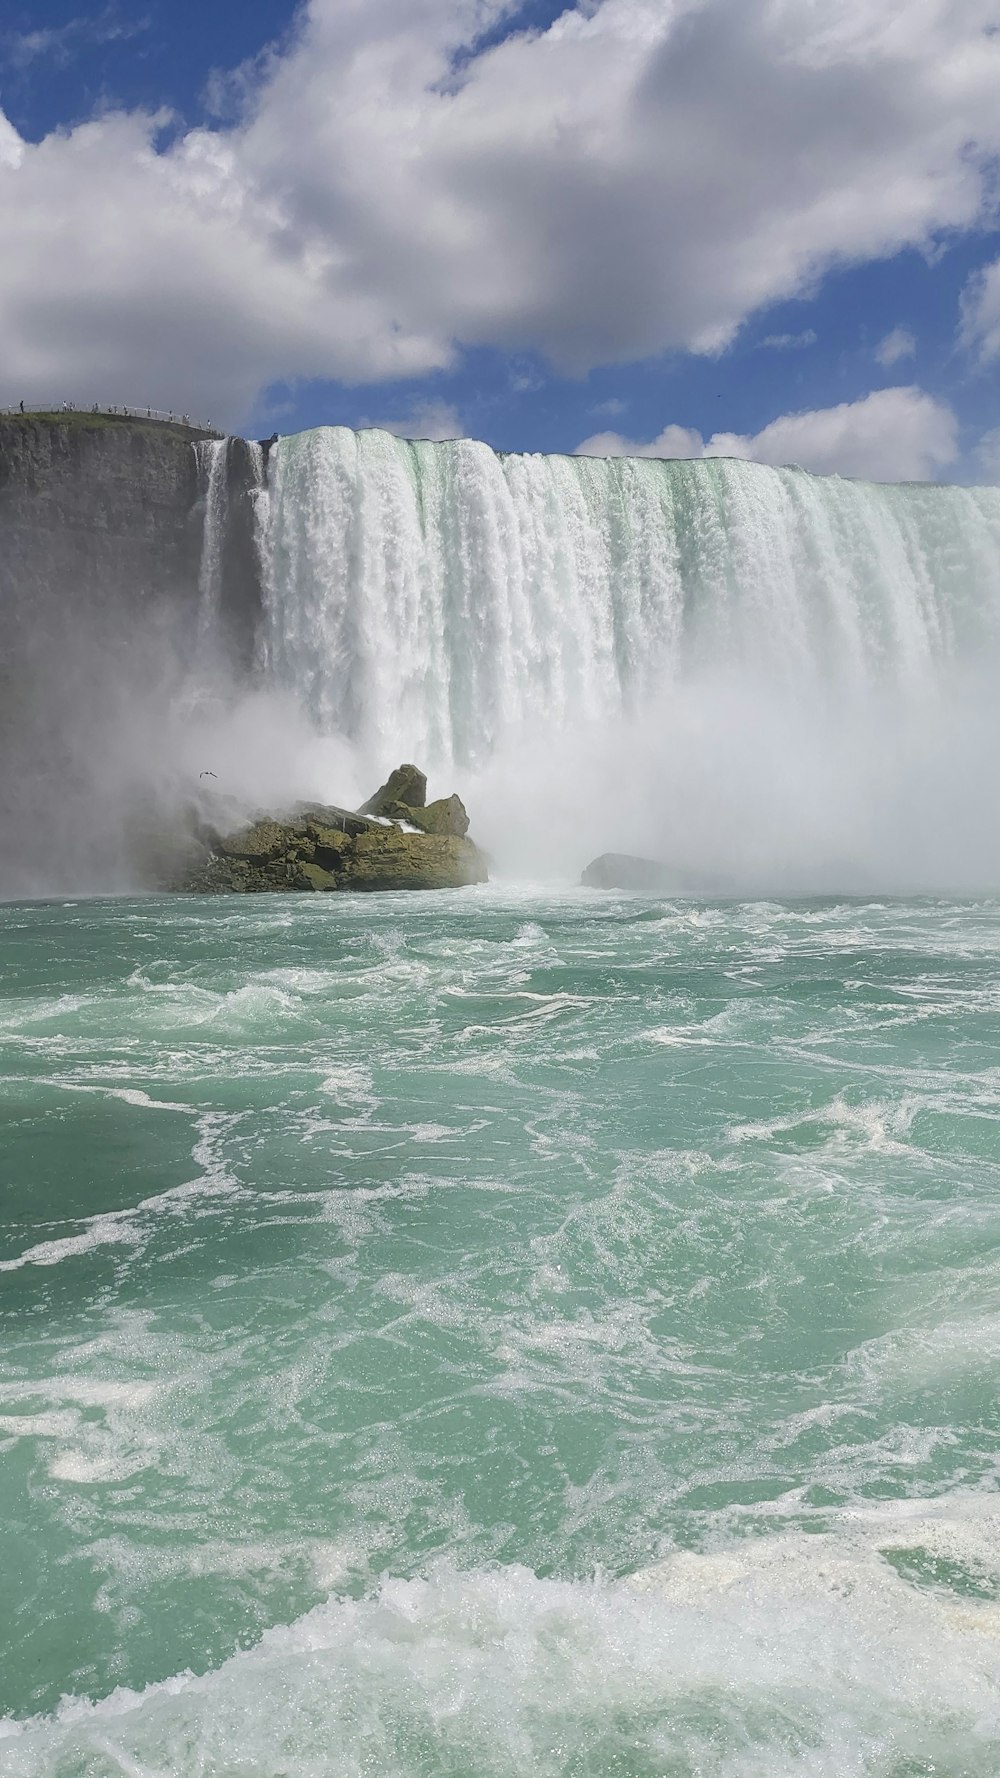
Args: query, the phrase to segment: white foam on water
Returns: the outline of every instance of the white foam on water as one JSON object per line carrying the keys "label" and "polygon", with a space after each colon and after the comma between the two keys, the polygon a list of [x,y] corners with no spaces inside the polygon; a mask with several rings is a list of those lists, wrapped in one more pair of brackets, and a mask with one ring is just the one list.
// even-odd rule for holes
{"label": "white foam on water", "polygon": [[665,1047],[685,1048],[690,1047],[703,1047],[708,1048],[729,1047],[729,1044],[719,1037],[711,1037],[701,1034],[698,1027],[678,1026],[662,1026],[647,1031],[644,1035],[646,1040]]}
{"label": "white foam on water", "polygon": [[971,1302],[965,1315],[900,1327],[866,1342],[851,1353],[844,1366],[848,1377],[872,1388],[935,1387],[966,1374],[984,1373],[991,1377],[1000,1363],[1000,1309],[995,1304],[978,1307]]}
{"label": "white foam on water", "polygon": [[95,1004],[94,998],[86,995],[63,994],[51,999],[47,998],[27,1001],[18,1000],[0,1004],[0,1030],[10,1037],[15,1037],[22,1026],[40,1023],[51,1019],[72,1017],[84,1009]]}
{"label": "white foam on water", "polygon": [[[213,1774],[323,1778],[454,1773],[467,1778],[561,1778],[572,1772],[646,1778],[894,1778],[921,1770],[946,1778],[994,1778],[1000,1753],[1000,1618],[996,1603],[910,1582],[879,1551],[877,1539],[893,1530],[854,1521],[832,1536],[785,1535],[742,1541],[704,1555],[680,1553],[623,1583],[542,1580],[522,1567],[459,1573],[442,1566],[420,1580],[388,1580],[366,1599],[333,1598],[203,1676],[183,1673],[139,1692],[120,1690],[97,1702],[67,1698],[53,1716],[0,1723],[0,1767],[8,1778],[103,1778],[122,1773],[192,1778]],[[961,1544],[962,1520],[934,1513],[905,1531]],[[996,1527],[982,1523],[976,1532],[996,1559]]]}
{"label": "white foam on water", "polygon": [[421,1144],[435,1144],[459,1139],[473,1132],[471,1127],[465,1129],[429,1122],[409,1125],[409,1132],[413,1140]]}
{"label": "white foam on water", "polygon": [[145,1469],[155,1458],[159,1448],[152,1427],[152,1413],[163,1393],[162,1385],[146,1381],[97,1378],[71,1374],[38,1375],[29,1381],[0,1381],[0,1405],[48,1403],[73,1404],[53,1411],[0,1414],[0,1438],[38,1438],[52,1442],[41,1456],[45,1471],[52,1482],[88,1485],[121,1482]]}
{"label": "white foam on water", "polygon": [[109,1097],[115,1097],[126,1103],[145,1109],[161,1109],[192,1114],[192,1107],[182,1102],[173,1102],[154,1099],[142,1089],[130,1088],[105,1088]]}
{"label": "white foam on water", "polygon": [[355,1063],[344,1063],[332,1069],[327,1068],[320,1083],[320,1090],[339,1103],[374,1107],[377,1103],[373,1088],[373,1077],[371,1069],[364,1065]]}
{"label": "white foam on water", "polygon": [[[332,1022],[307,1038],[286,1029],[232,1045],[225,1020],[161,1050],[164,1070],[192,1071],[227,1088],[243,1072],[274,1078],[240,1097],[242,1123],[218,1115],[199,1126],[201,1178],[131,1209],[143,1241],[176,1214],[180,1222],[236,1201],[240,1189],[223,1164],[230,1141],[242,1144],[250,1180],[261,1174],[251,1202],[338,1222],[348,1242],[384,1233],[392,1237],[363,1272],[366,1303],[381,1277],[383,1293],[402,1320],[458,1327],[486,1363],[499,1359],[505,1369],[491,1392],[561,1391],[571,1414],[599,1396],[612,1413],[629,1414],[631,1386],[674,1372],[678,1414],[697,1414],[699,1389],[692,1353],[712,1363],[722,1323],[690,1321],[672,1293],[706,1270],[706,1289],[726,1283],[730,1243],[755,1234],[761,1188],[774,1193],[766,1214],[800,1215],[775,1154],[804,1141],[818,1156],[830,1191],[852,1181],[833,1161],[859,1155],[862,1190],[854,1194],[861,1216],[811,1224],[832,1265],[848,1239],[868,1240],[856,1275],[866,1290],[865,1312],[844,1317],[860,1342],[842,1365],[821,1359],[822,1377],[804,1365],[788,1390],[789,1408],[816,1401],[822,1387],[849,1396],[779,1421],[783,1441],[884,1400],[884,1414],[844,1428],[842,1449],[828,1447],[783,1472],[802,1486],[788,1489],[787,1518],[797,1522],[778,1536],[760,1538],[759,1521],[776,1507],[746,1509],[751,1537],[722,1537],[704,1555],[679,1555],[640,1596],[621,1586],[541,1581],[521,1569],[391,1582],[377,1596],[335,1600],[196,1681],[183,1677],[119,1703],[69,1705],[0,1742],[0,1770],[62,1778],[994,1778],[998,1769],[995,1608],[972,1584],[999,1592],[994,1528],[953,1502],[817,1517],[818,1534],[801,1534],[809,1485],[840,1486],[851,1499],[885,1481],[889,1488],[934,1486],[932,1475],[970,1473],[966,1448],[942,1455],[945,1440],[963,1439],[958,1415],[944,1402],[941,1427],[899,1425],[899,1383],[925,1388],[997,1361],[997,1307],[987,1245],[982,1260],[965,1258],[996,1196],[975,1182],[935,1200],[941,1181],[921,1174],[896,1193],[885,1182],[896,1177],[897,1145],[911,1158],[920,1151],[906,1145],[925,1107],[997,1104],[997,1077],[949,1072],[943,1089],[931,1058],[857,1090],[823,1085],[824,1112],[795,1107],[785,1082],[744,1101],[750,1113],[726,1133],[715,1113],[695,1128],[667,1090],[653,1124],[632,1129],[628,1100],[595,1107],[589,1077],[563,1096],[537,1084],[529,1064],[568,1058],[551,1039],[569,1026],[571,1009],[552,1023],[514,1019],[501,1034],[502,1054],[456,1056],[452,1030],[424,1051],[414,1032],[425,1013],[420,976],[406,974],[396,913],[379,956],[358,952],[370,999],[356,1024]],[[91,1399],[44,1390],[1,1398],[0,1438],[37,1437],[39,1489],[92,1526],[107,1506],[97,1492],[147,1465],[222,1502],[256,1486],[255,1459],[228,1447],[225,1423],[246,1365],[262,1366],[268,1412],[259,1422],[276,1437],[307,1395],[289,1363],[303,1329],[336,1387],[339,1354],[362,1326],[334,1284],[312,1334],[304,1304],[272,1368],[267,1335],[244,1351],[241,1333],[215,1338],[208,1326],[187,1329],[169,1344],[167,1317],[150,1317],[146,1345],[126,1331],[114,1348],[61,1354],[51,1365],[153,1372],[160,1393],[153,1399]],[[683,1461],[671,1468],[670,1441],[674,1398],[640,1424],[623,1458],[631,1470],[568,1490],[551,1560],[591,1560],[577,1532],[598,1488],[619,1522],[596,1547],[646,1548],[644,1525],[677,1524],[670,1490],[689,1478]],[[155,1573],[197,1579],[275,1574],[342,1589],[360,1584],[349,1551],[321,1539],[300,1561],[268,1519],[229,1544],[222,1517],[193,1524]],[[415,1264],[399,1241],[398,1205],[440,1196],[456,1219],[468,1213],[467,1193],[499,1192],[501,1261],[513,1260],[506,1300],[487,1289],[480,1256]],[[602,947],[613,964],[624,952],[601,938],[525,944],[458,944],[427,975],[432,995],[459,982],[492,996],[521,962],[546,966],[564,948],[569,968]],[[291,1138],[342,1132],[328,1147],[363,1159],[369,1135],[386,1131],[367,1184],[317,1192],[266,1190],[269,1178],[302,1184]],[[393,1451],[388,1425],[380,1443],[388,1470],[363,1503],[393,1533],[396,1552],[416,1478]],[[127,1047],[103,1081],[84,1053],[74,1067],[93,1092],[112,1091],[134,1107],[137,1125],[157,1074]],[[424,1091],[429,1066],[443,1073],[509,1078],[519,1045],[529,1063],[515,1084],[532,1092],[530,1102],[452,1083],[460,1104],[443,1114]],[[754,1397],[738,1349],[713,1401],[713,1412],[733,1411],[736,1468]],[[594,1172],[582,1193],[547,1175],[545,1139],[562,1156],[597,1130]],[[497,1178],[460,1181],[450,1152],[416,1156],[406,1146],[432,1132],[432,1143],[460,1136]],[[635,1040],[644,1068],[667,1077],[634,1019],[602,1025],[591,1060]],[[497,1117],[511,1113],[525,1128],[532,1168],[511,1172],[499,1147]],[[324,992],[308,971],[268,971],[269,984],[305,1007]],[[759,1397],[768,1419],[737,1478],[770,1476],[768,1428],[782,1409]],[[108,1584],[107,1611],[140,1609],[141,1575]],[[710,972],[741,952],[732,930],[700,952]],[[512,1004],[529,1013],[565,1002],[530,988]],[[308,1266],[336,1273],[322,1238],[309,1243]],[[788,1277],[787,1223],[777,1227],[776,1278]],[[327,1170],[306,1152],[310,1179],[338,1181],[335,1163]],[[476,1146],[474,1114],[489,1100],[488,1136]],[[675,1275],[673,1241],[699,1248]],[[461,1119],[461,1130],[422,1121],[429,1111]],[[702,1480],[730,1480],[709,1452]],[[702,1172],[716,1174],[704,1194],[685,1190]],[[691,1353],[674,1348],[669,1330],[690,1333]],[[786,1053],[777,1042],[767,1056],[779,1078]],[[386,1078],[393,1078],[380,1123],[374,1122]],[[689,1142],[691,1148],[650,1151],[650,1143]],[[542,1440],[517,1452],[527,1469]],[[688,1017],[689,1005],[668,1001],[670,1017]],[[444,942],[429,925],[419,949]],[[874,1224],[867,1214],[873,1202],[891,1218]],[[721,1158],[696,1144],[732,1144]],[[149,1098],[148,1108],[196,1109]],[[259,1138],[267,1164],[259,1170],[252,1146]],[[628,956],[642,957],[641,935],[654,929],[649,921]],[[972,1590],[946,1581],[960,1569]],[[798,1274],[787,1306],[800,1304]],[[417,1157],[426,1173],[401,1170]]]}
{"label": "white foam on water", "polygon": [[741,998],[730,1002],[716,1013],[688,1024],[669,1023],[642,1031],[642,1042],[650,1041],[670,1047],[713,1047],[740,1050],[759,1043],[761,1030],[771,1009],[769,1003]]}
{"label": "white foam on water", "polygon": [[38,1399],[72,1402],[83,1408],[145,1410],[156,1396],[158,1389],[156,1383],[95,1378],[71,1374],[56,1374],[17,1382],[0,1380],[0,1401]]}
{"label": "white foam on water", "polygon": [[154,1447],[150,1444],[127,1453],[120,1450],[65,1450],[52,1457],[47,1466],[49,1476],[52,1481],[84,1486],[123,1482],[140,1473],[150,1465],[155,1455]]}
{"label": "white foam on water", "polygon": [[220,990],[187,981],[155,982],[136,970],[129,983],[150,998],[151,1010],[139,1015],[144,1028],[175,1030],[189,1026],[195,1031],[208,1027],[241,1033],[265,1034],[269,1027],[280,1031],[301,1014],[301,996],[265,975],[253,976],[236,987]]}
{"label": "white foam on water", "polygon": [[143,1244],[144,1233],[135,1220],[136,1212],[130,1210],[99,1215],[89,1219],[85,1228],[78,1234],[35,1244],[13,1259],[0,1261],[0,1272],[13,1272],[30,1265],[42,1267],[55,1266],[67,1259],[76,1257],[103,1246],[125,1246],[138,1247]]}
{"label": "white foam on water", "polygon": [[772,1141],[777,1137],[792,1135],[814,1125],[828,1131],[835,1146],[843,1146],[847,1143],[879,1154],[912,1156],[917,1151],[904,1139],[909,1132],[919,1105],[915,1098],[908,1095],[896,1101],[872,1099],[851,1105],[839,1093],[828,1105],[805,1108],[800,1113],[729,1126],[726,1132],[729,1141],[737,1144]]}
{"label": "white foam on water", "polygon": [[184,1218],[197,1211],[198,1201],[238,1197],[244,1189],[216,1153],[218,1133],[227,1129],[232,1120],[224,1114],[208,1113],[198,1116],[191,1106],[174,1107],[195,1116],[199,1135],[191,1156],[203,1170],[198,1177],[146,1198],[135,1205],[120,1210],[99,1212],[85,1219],[77,1233],[35,1243],[14,1258],[0,1261],[0,1272],[15,1272],[29,1266],[51,1267],[107,1246],[142,1250],[150,1240],[161,1216]]}
{"label": "white foam on water", "polygon": [[232,1539],[209,1536],[197,1542],[137,1543],[125,1535],[114,1534],[89,1545],[88,1555],[108,1576],[97,1595],[97,1609],[112,1612],[121,1609],[123,1596],[133,1600],[171,1580],[202,1580],[210,1577],[283,1579],[328,1593],[370,1573],[370,1548],[378,1546],[375,1538],[368,1550],[346,1539],[336,1540],[319,1536],[298,1536]]}
{"label": "white foam on water", "polygon": [[63,1075],[44,1077],[32,1076],[32,1085],[44,1085],[72,1093],[91,1094],[117,1099],[138,1108],[179,1112],[194,1118],[197,1114],[197,1108],[188,1103],[168,1101],[153,1098],[143,1089],[132,1087],[116,1087],[95,1082],[83,1082],[70,1079]]}
{"label": "white foam on water", "polygon": [[[24,1438],[64,1438],[73,1434],[78,1426],[78,1417],[71,1412],[43,1414],[0,1414],[0,1440]],[[4,1392],[0,1387],[0,1400]]]}

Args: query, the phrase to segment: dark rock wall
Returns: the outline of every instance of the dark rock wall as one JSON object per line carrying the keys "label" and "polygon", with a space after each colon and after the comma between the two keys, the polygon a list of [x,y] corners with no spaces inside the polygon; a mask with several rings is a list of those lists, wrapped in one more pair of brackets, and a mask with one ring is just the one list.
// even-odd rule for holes
{"label": "dark rock wall", "polygon": [[100,606],[109,596],[142,606],[165,596],[186,601],[196,598],[201,545],[196,461],[190,432],[164,425],[73,415],[51,419],[0,419],[0,583],[5,611],[54,595]]}
{"label": "dark rock wall", "polygon": [[[201,435],[187,428],[71,412],[65,415],[0,418],[0,844],[0,894],[40,893],[50,886],[114,887],[124,880],[124,802],[140,794],[146,764],[162,773],[170,710],[196,663],[204,511],[194,444]],[[251,668],[260,599],[249,488],[259,472],[248,446],[232,440],[227,457],[231,488],[223,581],[226,667],[236,681]]]}

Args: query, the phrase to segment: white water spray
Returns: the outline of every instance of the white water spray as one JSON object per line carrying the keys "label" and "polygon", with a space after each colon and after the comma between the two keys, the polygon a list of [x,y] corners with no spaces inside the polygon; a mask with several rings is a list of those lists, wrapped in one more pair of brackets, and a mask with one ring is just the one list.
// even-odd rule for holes
{"label": "white water spray", "polygon": [[318,720],[392,752],[408,747],[450,765],[483,761],[542,708],[552,729],[641,711],[700,673],[751,670],[776,685],[814,696],[884,693],[922,704],[952,664],[995,645],[1000,634],[1000,490],[862,484],[736,461],[602,460],[499,455],[478,442],[407,443],[383,433],[326,428],[281,441],[272,460],[272,521],[268,554],[265,651],[274,678],[305,698]]}
{"label": "white water spray", "polygon": [[262,655],[267,681],[299,699],[321,732],[346,737],[371,772],[410,755],[478,792],[489,841],[518,869],[579,868],[588,850],[667,850],[687,866],[803,885],[833,880],[978,878],[1000,869],[1000,843],[983,846],[983,797],[996,802],[983,768],[993,737],[992,674],[1000,653],[1000,490],[917,485],[878,486],[736,461],[603,460],[497,454],[480,442],[407,443],[382,432],[324,428],[280,441],[271,457]]}

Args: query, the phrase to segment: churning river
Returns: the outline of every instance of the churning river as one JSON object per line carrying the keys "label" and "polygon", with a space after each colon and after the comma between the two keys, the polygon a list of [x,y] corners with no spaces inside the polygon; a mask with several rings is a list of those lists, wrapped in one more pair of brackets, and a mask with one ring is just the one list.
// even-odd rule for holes
{"label": "churning river", "polygon": [[5,1127],[0,1238],[0,1773],[20,1778],[846,1778],[994,1778],[1000,1767],[1000,1047],[1000,900],[672,900],[496,887],[448,896],[14,904],[0,909],[0,1091]]}

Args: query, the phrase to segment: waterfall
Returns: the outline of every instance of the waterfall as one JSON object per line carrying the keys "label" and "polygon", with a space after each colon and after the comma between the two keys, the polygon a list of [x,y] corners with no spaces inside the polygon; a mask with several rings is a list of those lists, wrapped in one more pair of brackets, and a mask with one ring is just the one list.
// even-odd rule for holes
{"label": "waterfall", "polygon": [[198,627],[199,643],[203,644],[216,635],[222,605],[224,558],[229,500],[228,473],[229,439],[200,440],[194,447],[198,468],[200,493],[204,506],[201,556],[199,574],[199,604]]}
{"label": "waterfall", "polygon": [[1000,637],[1000,490],[916,485],[877,486],[732,460],[671,461],[503,455],[472,441],[411,444],[379,431],[355,433],[336,426],[281,439],[270,458],[270,513],[265,553],[262,659],[272,682],[296,693],[322,730],[343,734],[386,760],[404,753],[446,765],[481,764],[527,725],[556,735],[575,725],[601,725],[659,706],[705,675],[733,677],[808,703],[886,699],[915,710],[937,695],[952,666],[994,650]]}
{"label": "waterfall", "polygon": [[243,441],[248,463],[247,492],[252,511],[251,536],[251,546],[259,581],[267,552],[270,521],[270,501],[265,446],[260,441]]}
{"label": "waterfall", "polygon": [[232,629],[253,629],[257,613],[251,608],[257,593],[267,531],[268,505],[264,451],[260,443],[231,438],[203,440],[194,445],[203,518],[198,590],[197,645],[201,662],[215,655],[242,651]]}

